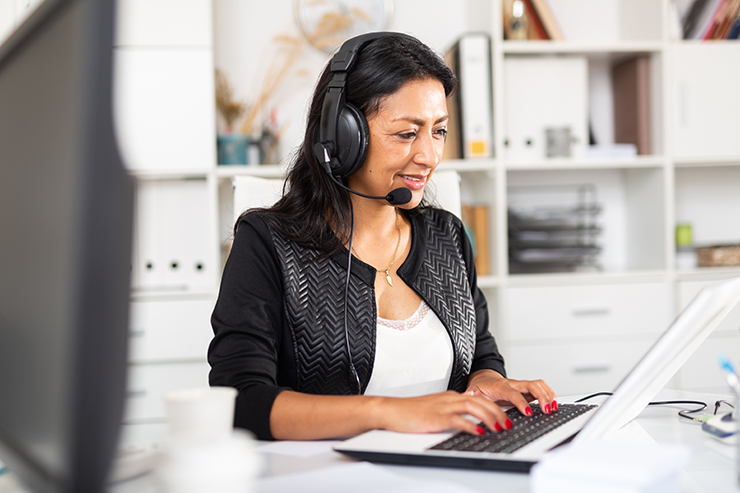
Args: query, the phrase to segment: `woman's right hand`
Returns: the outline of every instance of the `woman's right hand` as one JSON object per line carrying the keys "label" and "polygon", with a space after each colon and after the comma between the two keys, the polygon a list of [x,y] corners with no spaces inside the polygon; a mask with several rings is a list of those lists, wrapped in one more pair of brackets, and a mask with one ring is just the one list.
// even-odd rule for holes
{"label": "woman's right hand", "polygon": [[399,432],[416,433],[427,433],[440,432],[451,429],[458,429],[474,435],[482,434],[483,429],[474,422],[464,417],[464,415],[471,415],[481,421],[491,430],[500,431],[511,428],[512,422],[501,408],[490,400],[480,394],[474,395],[471,391],[463,394],[453,391],[446,392],[410,398],[383,398],[378,402],[377,409],[379,416],[378,428]]}

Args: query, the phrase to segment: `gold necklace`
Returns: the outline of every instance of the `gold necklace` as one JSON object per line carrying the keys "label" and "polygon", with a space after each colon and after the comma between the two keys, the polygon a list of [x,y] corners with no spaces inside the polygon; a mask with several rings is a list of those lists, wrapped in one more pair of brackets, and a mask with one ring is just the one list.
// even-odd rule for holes
{"label": "gold necklace", "polygon": [[[390,274],[390,270],[397,257],[400,245],[401,239],[401,234],[400,219],[398,209],[394,209],[396,210],[396,224],[398,232],[398,239],[394,254],[390,263],[386,269],[382,270],[375,268],[377,272],[385,274],[387,283],[392,287],[393,287],[392,279]],[[359,260],[364,261],[360,256],[356,249],[353,246],[352,249]]]}

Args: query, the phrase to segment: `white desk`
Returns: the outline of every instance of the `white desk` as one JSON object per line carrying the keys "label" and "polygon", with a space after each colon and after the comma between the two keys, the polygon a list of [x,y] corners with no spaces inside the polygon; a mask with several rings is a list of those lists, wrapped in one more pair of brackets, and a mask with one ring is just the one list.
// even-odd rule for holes
{"label": "white desk", "polygon": [[[683,492],[705,492],[709,493],[740,492],[738,485],[734,447],[720,443],[702,431],[700,425],[679,418],[676,413],[680,407],[666,406],[652,406],[643,411],[636,421],[657,443],[675,443],[687,445],[692,449],[692,461],[683,470],[681,480]],[[474,470],[382,465],[373,470],[381,476],[385,473],[397,474],[414,489],[414,481],[425,482],[427,487],[429,481],[438,482],[442,490],[453,492],[455,488],[447,488],[450,484],[457,485],[466,492],[529,492],[529,477],[523,474],[491,472]],[[331,451],[305,457],[299,457],[262,452],[264,462],[260,478],[288,477],[293,473],[318,472],[331,467],[352,465],[356,461]],[[698,400],[707,402],[709,414],[713,409],[714,402],[719,399],[730,400],[728,396],[681,391],[664,390],[659,393],[655,400]],[[117,484],[111,489],[111,493],[158,493],[150,475]],[[0,476],[0,493],[26,493],[13,480],[12,475]],[[361,491],[356,482],[344,485],[333,480],[331,485],[338,491]],[[257,483],[255,493],[268,493],[267,485]],[[295,492],[304,490],[299,482],[295,487]]]}

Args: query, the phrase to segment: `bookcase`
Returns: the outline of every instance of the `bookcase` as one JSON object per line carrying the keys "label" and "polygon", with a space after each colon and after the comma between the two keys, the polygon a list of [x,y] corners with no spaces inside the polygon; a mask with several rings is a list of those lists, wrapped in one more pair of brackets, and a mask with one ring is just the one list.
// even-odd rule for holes
{"label": "bookcase", "polygon": [[[396,0],[392,29],[412,33],[442,53],[466,32],[486,32],[491,38],[494,153],[488,158],[447,160],[440,167],[459,172],[462,202],[487,206],[489,272],[478,279],[491,309],[491,330],[501,346],[511,378],[544,378],[562,395],[612,389],[703,285],[740,275],[740,268],[700,268],[677,266],[675,227],[678,222],[691,224],[696,244],[740,242],[740,127],[739,114],[740,44],[729,42],[704,43],[674,39],[671,0],[548,0],[564,34],[565,41],[504,41],[501,0],[427,1],[422,13],[414,0]],[[282,178],[289,155],[301,133],[305,107],[315,78],[328,55],[312,52],[307,63],[315,70],[305,86],[287,97],[281,111],[293,115],[281,149],[281,163],[256,166],[226,166],[216,163],[216,117],[213,107],[213,65],[251,79],[272,36],[292,27],[292,0],[275,0],[246,16],[242,2],[198,0],[174,7],[166,1],[129,0],[121,22],[138,27],[119,35],[117,69],[117,124],[123,152],[140,186],[132,308],[130,408],[126,418],[129,442],[160,438],[166,432],[161,394],[168,389],[206,384],[208,367],[205,357],[211,334],[209,319],[233,226],[233,179],[239,176]],[[599,143],[612,144],[615,123],[610,75],[612,64],[638,56],[646,57],[649,70],[650,154],[633,156],[523,157],[512,155],[511,117],[525,123],[538,117],[538,108],[522,103],[512,108],[513,89],[507,85],[507,66],[522,60],[538,68],[563,60],[585,61],[588,93],[583,96],[593,134]],[[599,269],[554,273],[513,274],[509,267],[508,212],[516,190],[585,185],[593,185],[602,206]],[[726,391],[716,360],[720,351],[735,359],[740,358],[740,310],[735,310],[670,383],[679,388]],[[181,248],[197,244],[197,251]]]}

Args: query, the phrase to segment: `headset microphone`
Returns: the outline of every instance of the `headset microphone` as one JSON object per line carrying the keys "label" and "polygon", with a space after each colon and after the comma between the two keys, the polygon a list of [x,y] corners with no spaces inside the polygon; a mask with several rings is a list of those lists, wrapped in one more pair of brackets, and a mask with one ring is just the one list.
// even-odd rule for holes
{"label": "headset microphone", "polygon": [[412,197],[412,193],[408,188],[402,187],[393,190],[385,196],[374,196],[365,194],[351,189],[342,184],[340,180],[329,171],[330,161],[326,147],[321,143],[317,143],[314,147],[314,151],[316,155],[323,163],[327,170],[329,177],[341,188],[356,195],[372,199],[385,200],[390,204],[396,206],[405,204],[411,201]]}
{"label": "headset microphone", "polygon": [[337,179],[333,176],[331,176],[338,186],[349,192],[363,197],[372,199],[385,200],[390,204],[396,206],[405,204],[411,201],[412,197],[411,191],[407,188],[402,187],[392,190],[387,196],[377,196],[367,195],[349,188],[344,185]]}

